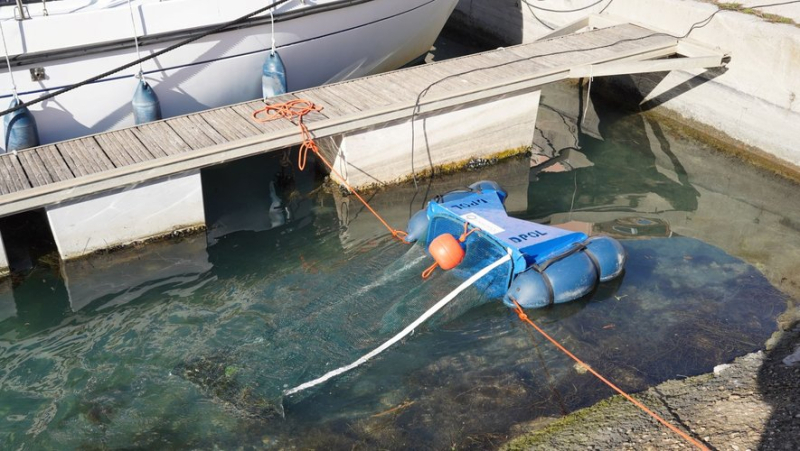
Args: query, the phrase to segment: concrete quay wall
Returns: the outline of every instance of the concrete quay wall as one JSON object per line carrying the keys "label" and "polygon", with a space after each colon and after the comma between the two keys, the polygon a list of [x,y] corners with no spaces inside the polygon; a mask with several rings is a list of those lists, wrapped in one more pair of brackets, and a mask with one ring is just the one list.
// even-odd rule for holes
{"label": "concrete quay wall", "polygon": [[[643,109],[659,108],[663,112],[687,120],[687,124],[735,141],[755,153],[797,170],[800,165],[800,149],[795,145],[800,139],[800,59],[800,27],[790,23],[774,23],[751,14],[733,11],[720,11],[704,26],[693,29],[689,38],[730,52],[732,60],[724,70],[699,70],[612,77],[605,80],[606,94],[639,106]],[[686,34],[692,26],[714,14],[719,8],[712,3],[692,0],[621,0],[605,1],[584,10],[568,13],[549,12],[538,9],[570,10],[593,4],[595,0],[549,0],[524,2],[515,0],[461,0],[451,20],[450,27],[483,40],[489,40],[498,45],[508,45],[532,41],[549,33],[550,29],[571,23],[587,15],[600,12],[679,36]],[[786,6],[783,10],[764,10],[773,14],[781,14],[790,19],[800,15],[800,4]]]}

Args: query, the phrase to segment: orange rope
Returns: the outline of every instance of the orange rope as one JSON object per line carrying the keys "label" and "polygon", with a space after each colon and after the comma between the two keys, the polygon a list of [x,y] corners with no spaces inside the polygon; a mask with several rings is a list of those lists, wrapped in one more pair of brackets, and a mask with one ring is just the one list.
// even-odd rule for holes
{"label": "orange rope", "polygon": [[[264,108],[254,111],[252,115],[254,120],[261,123],[283,118],[290,120],[297,118],[303,140],[298,155],[298,167],[301,171],[305,169],[308,151],[312,151],[345,186],[348,190],[356,196],[361,202],[389,231],[393,237],[403,242],[407,235],[404,231],[392,228],[344,178],[322,155],[311,133],[303,121],[304,116],[313,112],[320,112],[323,108],[308,100],[296,99],[283,103],[271,105],[267,104]],[[265,117],[258,117],[263,113]]]}
{"label": "orange rope", "polygon": [[464,223],[464,231],[458,240],[459,240],[460,243],[464,243],[469,235],[470,235],[475,232],[481,230],[478,228],[473,228],[472,230],[468,231],[468,226],[469,224],[466,220]]}
{"label": "orange rope", "polygon": [[515,311],[521,320],[527,323],[564,353],[585,368],[600,380],[646,413],[696,447],[701,450],[708,451],[710,450],[704,445],[662,418],[657,414],[609,381],[573,354],[545,332],[532,321],[528,317],[518,302],[513,298],[511,299],[516,306]]}
{"label": "orange rope", "polygon": [[426,269],[422,274],[422,279],[425,280],[429,278],[433,273],[434,271],[438,266],[438,262],[434,262],[431,266]]}

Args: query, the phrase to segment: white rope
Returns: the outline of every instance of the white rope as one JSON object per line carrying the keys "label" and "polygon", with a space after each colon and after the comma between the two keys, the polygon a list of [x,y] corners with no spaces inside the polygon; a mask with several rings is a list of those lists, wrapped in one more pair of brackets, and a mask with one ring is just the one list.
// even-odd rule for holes
{"label": "white rope", "polygon": [[10,61],[8,49],[6,41],[2,24],[4,22],[0,21],[0,36],[2,36],[2,40],[4,48],[6,63],[7,61],[7,66],[12,85],[12,91],[14,98],[18,100],[17,87],[14,78]]}
{"label": "white rope", "polygon": [[349,365],[331,371],[321,377],[297,386],[283,392],[286,397],[320,384],[330,379],[353,369],[363,364],[384,351],[403,338],[411,333],[421,324],[453,300],[456,296],[493,270],[511,259],[511,250],[507,249],[508,253],[493,263],[479,271],[460,285],[453,291],[443,298],[416,320],[396,335],[384,343],[380,346]]}
{"label": "white rope", "polygon": [[[136,55],[137,55],[137,60],[141,59],[138,40],[138,33],[134,16],[133,8],[132,7],[131,0],[127,0],[128,5],[130,14],[133,31],[133,35],[134,39]],[[140,79],[143,77],[143,70],[141,62],[139,64],[139,71],[136,77]]]}
{"label": "white rope", "polygon": [[583,116],[581,120],[581,126],[585,122],[586,114],[587,113],[590,99],[590,93],[593,80],[593,65],[589,65],[590,71],[590,78],[587,91],[585,107],[584,108]]}
{"label": "white rope", "polygon": [[271,23],[271,56],[275,55],[276,42],[275,37],[274,26],[274,22],[273,11],[271,10],[269,11]]}

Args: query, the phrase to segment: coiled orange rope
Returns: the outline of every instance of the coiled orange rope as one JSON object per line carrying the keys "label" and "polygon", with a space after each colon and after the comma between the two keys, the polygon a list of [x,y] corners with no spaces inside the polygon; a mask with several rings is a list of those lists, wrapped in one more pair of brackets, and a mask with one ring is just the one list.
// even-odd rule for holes
{"label": "coiled orange rope", "polygon": [[709,451],[709,448],[704,445],[662,418],[657,414],[609,381],[573,354],[534,323],[525,313],[523,309],[517,301],[512,298],[512,300],[516,306],[515,311],[521,320],[531,326],[560,350],[600,380],[625,398],[646,413],[693,445],[700,450]]}
{"label": "coiled orange rope", "polygon": [[305,116],[313,112],[321,112],[323,108],[308,100],[302,99],[296,99],[286,102],[272,105],[268,104],[263,108],[253,112],[252,116],[255,121],[263,123],[282,118],[290,120],[297,118],[303,140],[298,155],[298,168],[302,171],[306,167],[308,150],[312,151],[345,186],[348,190],[356,196],[361,202],[387,229],[393,237],[405,243],[406,232],[392,227],[372,208],[369,204],[322,155],[311,133],[302,120]]}

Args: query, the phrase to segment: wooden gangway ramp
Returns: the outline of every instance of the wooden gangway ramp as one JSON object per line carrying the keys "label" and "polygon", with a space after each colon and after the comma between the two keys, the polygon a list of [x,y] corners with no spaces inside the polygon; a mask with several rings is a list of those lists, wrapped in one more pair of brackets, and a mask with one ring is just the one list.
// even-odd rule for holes
{"label": "wooden gangway ramp", "polygon": [[[720,55],[682,55],[689,58],[656,60],[685,53],[681,39],[632,24],[616,25],[501,49],[287,94],[270,100],[276,103],[298,98],[310,100],[324,107],[323,111],[306,117],[305,122],[316,137],[321,138],[410,119],[415,104],[419,116],[540,89],[543,85],[572,77],[618,73],[624,71],[639,72],[671,69],[678,61],[697,67],[720,66]],[[94,194],[127,187],[244,157],[300,144],[301,138],[296,125],[286,120],[258,124],[251,117],[252,112],[264,106],[262,101],[252,101],[21,151],[0,156],[0,217]]]}

